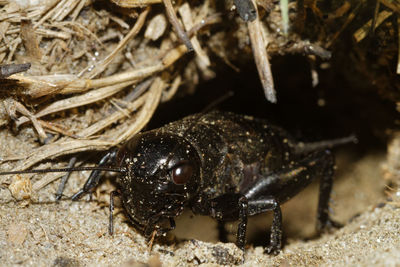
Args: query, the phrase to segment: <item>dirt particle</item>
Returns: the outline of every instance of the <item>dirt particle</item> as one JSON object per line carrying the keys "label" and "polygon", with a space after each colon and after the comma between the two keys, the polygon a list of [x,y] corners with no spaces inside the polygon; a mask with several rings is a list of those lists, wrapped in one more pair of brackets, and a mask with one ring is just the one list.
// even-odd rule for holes
{"label": "dirt particle", "polygon": [[17,246],[18,246],[22,245],[26,238],[28,232],[26,228],[23,224],[10,224],[8,229],[7,232],[8,237],[7,240],[8,242]]}
{"label": "dirt particle", "polygon": [[61,256],[56,258],[53,263],[53,267],[72,267],[72,266],[76,267],[80,266],[79,261],[70,258],[64,257]]}
{"label": "dirt particle", "polygon": [[16,175],[13,180],[9,187],[9,189],[14,198],[18,200],[29,199],[31,196],[32,190],[32,186],[31,182],[29,178],[18,175]]}

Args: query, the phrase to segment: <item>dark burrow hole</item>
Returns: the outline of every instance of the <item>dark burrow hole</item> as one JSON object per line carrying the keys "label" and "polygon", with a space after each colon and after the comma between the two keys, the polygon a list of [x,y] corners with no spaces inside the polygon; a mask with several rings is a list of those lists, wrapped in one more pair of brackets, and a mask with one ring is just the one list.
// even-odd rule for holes
{"label": "dark burrow hole", "polygon": [[202,111],[219,98],[233,94],[225,100],[217,105],[217,109],[255,116],[268,119],[272,123],[278,125],[290,132],[298,140],[318,140],[334,138],[355,134],[360,141],[358,148],[382,147],[385,143],[385,129],[393,127],[393,122],[396,115],[393,104],[380,98],[375,87],[365,84],[361,75],[359,84],[350,83],[344,73],[333,66],[327,69],[317,68],[319,83],[315,88],[312,84],[310,64],[304,56],[284,56],[274,57],[271,63],[278,100],[276,104],[270,103],[265,99],[256,68],[253,62],[240,66],[241,72],[236,72],[228,67],[218,71],[215,79],[201,83],[194,94],[176,98],[159,106],[147,128],[155,128],[188,115]]}
{"label": "dark burrow hole", "polygon": [[[316,141],[336,138],[355,134],[359,140],[358,144],[348,145],[334,152],[342,157],[342,172],[353,169],[352,165],[366,155],[373,153],[384,153],[386,146],[386,135],[385,130],[392,128],[396,114],[393,104],[382,99],[377,93],[376,88],[365,82],[362,77],[349,72],[333,62],[331,66],[323,69],[317,66],[319,84],[313,88],[311,76],[311,65],[305,56],[275,56],[271,63],[278,100],[276,104],[269,103],[265,98],[254,63],[250,61],[247,65],[239,66],[241,70],[239,73],[228,67],[218,70],[215,79],[203,82],[197,89],[194,94],[176,98],[164,104],[160,105],[147,129],[155,128],[171,121],[177,120],[187,115],[200,112],[223,96],[233,93],[233,95],[217,105],[217,109],[264,118],[290,132],[296,139],[304,141]],[[216,223],[206,218],[196,219],[190,214],[180,221],[178,220],[176,235],[179,239],[199,238],[208,241],[218,241],[216,231]],[[268,242],[268,232],[272,218],[261,215],[255,222],[250,221],[248,243],[255,246],[264,245]],[[316,238],[314,234],[299,234],[294,230],[285,231],[296,218],[287,218],[284,210],[284,237],[291,239],[302,238],[302,240]],[[317,201],[315,200],[305,211],[311,214],[314,230]],[[208,229],[214,233],[210,235],[204,234],[204,224],[212,224]],[[234,225],[227,226],[233,234],[237,231]],[[318,181],[312,185],[314,191],[318,193]],[[187,223],[196,225],[198,221],[198,226],[187,227]],[[294,200],[301,202],[302,196]],[[231,235],[230,240],[234,240],[235,236]],[[383,191],[380,187],[375,190]],[[358,78],[359,82],[354,83]],[[347,78],[352,75],[351,79]]]}

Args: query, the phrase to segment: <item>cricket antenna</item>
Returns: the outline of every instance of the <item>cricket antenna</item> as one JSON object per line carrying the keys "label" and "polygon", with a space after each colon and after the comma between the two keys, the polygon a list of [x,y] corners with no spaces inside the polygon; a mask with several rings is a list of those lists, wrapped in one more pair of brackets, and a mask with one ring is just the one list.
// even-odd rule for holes
{"label": "cricket antenna", "polygon": [[102,167],[75,167],[71,168],[67,168],[49,169],[38,169],[32,170],[12,171],[0,172],[0,175],[9,175],[18,174],[37,173],[41,173],[60,172],[65,172],[84,171],[88,171],[93,170],[104,171],[117,172],[121,173],[125,172],[124,170],[120,168]]}

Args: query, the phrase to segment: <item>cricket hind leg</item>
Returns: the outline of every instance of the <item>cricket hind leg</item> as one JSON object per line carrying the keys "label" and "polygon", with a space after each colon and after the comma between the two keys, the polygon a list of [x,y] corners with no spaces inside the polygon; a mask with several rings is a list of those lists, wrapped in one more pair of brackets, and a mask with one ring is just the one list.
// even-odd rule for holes
{"label": "cricket hind leg", "polygon": [[357,143],[358,141],[357,137],[354,135],[350,135],[345,137],[328,140],[307,143],[301,142],[296,142],[298,143],[291,142],[290,146],[294,149],[295,153],[300,154],[308,154],[316,151],[320,151],[326,149],[331,149],[331,148],[351,143]]}
{"label": "cricket hind leg", "polygon": [[[71,198],[74,201],[78,200],[85,194],[92,191],[99,183],[101,176],[100,177],[101,171],[99,170],[93,170],[86,181],[84,185],[78,192],[74,194]],[[99,161],[98,166],[99,167],[105,166],[107,164],[111,161],[114,161],[117,153],[116,149],[109,152]]]}
{"label": "cricket hind leg", "polygon": [[218,234],[218,238],[220,242],[224,243],[228,242],[228,233],[225,227],[225,222],[221,220],[218,220],[217,222]]}
{"label": "cricket hind leg", "polygon": [[329,206],[330,194],[332,189],[334,168],[334,160],[333,156],[329,150],[321,150],[310,154],[288,167],[281,170],[281,171],[260,177],[242,193],[248,201],[248,215],[253,215],[272,210],[274,213],[273,223],[271,229],[271,243],[266,249],[266,253],[275,253],[279,252],[282,242],[282,221],[280,205],[291,198],[303,189],[319,176],[320,184],[319,199],[317,215],[317,230],[320,231],[329,227],[339,227],[340,225],[331,219],[329,215]]}
{"label": "cricket hind leg", "polygon": [[343,225],[335,221],[330,217],[329,212],[329,206],[331,191],[332,191],[334,170],[335,163],[334,162],[334,158],[332,154],[328,149],[324,151],[319,153],[324,153],[320,156],[326,160],[321,160],[321,164],[324,164],[323,168],[321,168],[322,172],[320,176],[319,199],[317,213],[317,225],[316,227],[318,232],[334,227],[335,228],[339,228]]}

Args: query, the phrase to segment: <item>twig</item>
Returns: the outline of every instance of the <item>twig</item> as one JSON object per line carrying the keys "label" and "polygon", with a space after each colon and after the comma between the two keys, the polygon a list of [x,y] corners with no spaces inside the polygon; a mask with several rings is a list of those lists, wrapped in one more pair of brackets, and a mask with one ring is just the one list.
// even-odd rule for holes
{"label": "twig", "polygon": [[14,104],[16,108],[16,110],[28,118],[32,123],[34,127],[38,133],[40,141],[43,143],[47,136],[44,130],[40,124],[37,120],[35,116],[20,103],[18,101],[14,101]]}
{"label": "twig", "polygon": [[234,0],[234,3],[236,7],[238,13],[241,18],[246,22],[253,21],[256,19],[257,15],[257,8],[255,4],[252,0]]}
{"label": "twig", "polygon": [[0,79],[5,78],[13,74],[27,71],[31,66],[31,63],[25,63],[23,64],[14,64],[0,65]]}
{"label": "twig", "polygon": [[[119,84],[105,87],[95,90],[93,90],[84,94],[72,97],[52,103],[44,109],[35,114],[35,117],[38,118],[42,117],[46,115],[64,110],[86,105],[101,100],[110,96],[120,91],[124,88],[132,84],[134,82],[123,82]],[[17,123],[18,126],[28,121],[26,117],[21,117]]]}
{"label": "twig", "polygon": [[[148,98],[145,104],[133,119],[132,123],[128,123],[129,127],[120,129],[111,136],[107,138],[113,141],[106,141],[98,139],[94,140],[69,140],[69,138],[65,137],[53,143],[39,147],[40,148],[35,149],[27,155],[25,160],[13,169],[16,170],[24,170],[44,160],[45,159],[58,157],[64,155],[90,150],[106,150],[113,146],[125,141],[141,130],[147,123],[151,117],[157,106],[163,89],[165,85],[163,81],[157,77],[149,91]],[[115,136],[119,136],[116,140]]]}
{"label": "twig", "polygon": [[38,39],[36,33],[33,29],[32,22],[29,20],[21,20],[20,33],[21,38],[23,42],[23,44],[26,50],[26,55],[27,57],[35,60],[36,61],[40,61],[42,57],[42,53],[40,47],[39,49],[39,44]]}
{"label": "twig", "polygon": [[283,31],[284,34],[287,35],[289,30],[289,15],[288,0],[280,0],[281,16],[282,17]]}
{"label": "twig", "polygon": [[14,46],[18,46],[22,41],[23,40],[19,37],[16,38],[10,42],[9,43],[7,42],[2,46],[0,46],[0,53],[5,51],[7,50],[11,50]]}
{"label": "twig", "polygon": [[161,1],[163,0],[110,0],[113,2],[118,5],[122,7],[130,8],[135,7],[142,7],[148,5],[159,3],[163,2]]}
{"label": "twig", "polygon": [[0,23],[0,42],[2,42],[4,37],[4,42],[7,43],[8,41],[5,37],[7,31],[10,25],[10,23],[6,21],[4,21]]}
{"label": "twig", "polygon": [[[28,77],[20,75],[13,75],[12,78],[18,80],[25,85],[26,91],[24,92],[34,98],[57,93],[64,94],[81,93],[93,88],[109,86],[128,81],[134,81],[136,82],[163,70],[171,65],[188,51],[186,47],[178,46],[166,52],[160,63],[156,62],[152,65],[127,71],[109,76],[104,78],[94,79],[75,79],[70,75],[44,76],[37,77],[33,76]],[[203,27],[220,21],[220,14],[213,14],[197,24],[188,32],[189,36],[193,35]]]}
{"label": "twig", "polygon": [[89,78],[92,78],[98,75],[104,71],[106,67],[110,64],[115,57],[117,53],[119,53],[127,43],[137,35],[142,28],[146,19],[147,16],[150,10],[150,6],[144,10],[139,16],[135,24],[129,33],[122,39],[114,50],[105,58],[89,73]]}
{"label": "twig", "polygon": [[[96,80],[79,80],[74,83],[78,86],[90,88],[102,84],[109,84],[116,83],[116,85],[107,86],[99,89],[88,92],[84,94],[55,102],[44,109],[35,114],[35,117],[38,118],[46,115],[64,110],[89,104],[108,97],[118,92],[127,86],[131,85],[137,81],[136,76],[129,74],[134,72],[127,72]],[[159,71],[170,66],[187,51],[186,47],[181,45],[169,51],[165,56],[162,62],[150,68],[153,71]],[[20,125],[30,120],[26,117],[20,117],[16,125]],[[142,79],[150,74],[149,72],[145,72],[146,76],[140,78]],[[134,70],[139,73],[145,69]],[[24,77],[17,76],[19,79],[23,81]]]}
{"label": "twig", "polygon": [[221,14],[219,13],[215,13],[203,19],[192,27],[188,32],[188,36],[190,37],[192,36],[202,28],[208,25],[214,24],[221,21]]}
{"label": "twig", "polygon": [[67,0],[67,3],[66,3],[59,9],[57,11],[52,17],[52,20],[56,21],[60,21],[64,20],[65,17],[76,7],[79,2],[84,1],[82,0]]}
{"label": "twig", "polygon": [[380,5],[380,1],[376,1],[376,5],[375,6],[373,19],[371,25],[370,31],[372,35],[375,33],[376,23],[377,18],[379,13]]}
{"label": "twig", "polygon": [[386,0],[381,0],[377,1],[389,8],[393,11],[399,14],[400,14],[400,4],[399,6],[398,1]]}
{"label": "twig", "polygon": [[[130,116],[130,114],[126,111],[127,110],[121,107],[119,103],[121,103],[122,101],[125,106],[126,106],[127,103],[121,100],[117,99],[110,99],[110,103],[119,111],[124,114],[122,115],[129,118]],[[118,103],[116,102],[120,102]]]}
{"label": "twig", "polygon": [[[105,118],[91,125],[87,128],[78,133],[80,134],[79,135],[86,138],[102,130],[125,116],[125,112],[130,113],[142,106],[145,101],[148,100],[148,96],[149,95],[145,94],[133,102],[128,104],[125,108],[124,111],[120,111],[114,112]],[[146,83],[142,88],[138,88],[140,91],[143,87],[143,89],[147,89],[150,83]],[[133,101],[136,97],[134,98],[127,101]]]}
{"label": "twig", "polygon": [[[65,27],[67,26],[71,26],[79,29],[85,33],[81,33],[81,35],[86,37],[88,35],[87,34],[92,37],[96,41],[103,47],[105,47],[103,43],[93,32],[83,25],[82,24],[75,21],[61,21],[59,22],[54,22],[50,25],[45,24],[45,26],[53,28],[56,27],[61,29],[64,30],[68,29],[71,33],[68,33],[70,39],[72,34],[77,35],[79,36],[76,29],[71,29]],[[36,30],[39,31],[40,34],[40,29]],[[59,38],[63,39],[62,37]]]}
{"label": "twig", "polygon": [[[42,35],[49,38],[57,38],[65,40],[69,40],[71,38],[71,34],[66,32],[56,31],[47,29],[39,28],[40,29],[35,29],[34,33],[40,35]],[[22,30],[18,29],[7,30],[6,34],[13,34],[18,33]],[[68,24],[66,23],[60,22],[56,23],[52,24],[54,25],[48,25],[48,27],[53,27],[51,28],[58,27],[58,23]],[[68,22],[69,24],[72,22]]]}
{"label": "twig", "polygon": [[[266,99],[273,103],[277,103],[276,94],[274,87],[273,78],[266,49],[267,43],[263,35],[260,22],[258,15],[255,20],[247,23],[255,62],[258,70],[259,75],[264,91]],[[257,8],[253,0],[252,0],[255,7],[257,12]]]}
{"label": "twig", "polygon": [[164,91],[162,97],[161,102],[166,102],[168,101],[174,96],[178,89],[181,83],[182,79],[180,75],[178,75],[174,80],[171,85],[169,90],[168,91]]}
{"label": "twig", "polygon": [[118,136],[114,144],[119,144],[124,142],[131,138],[143,128],[149,121],[158,105],[162,92],[166,84],[160,78],[156,78],[149,90],[147,98],[145,103],[137,114],[134,119],[136,119],[131,123],[127,123],[128,128],[123,130]]}
{"label": "twig", "polygon": [[75,21],[81,11],[85,5],[87,1],[88,0],[80,0],[78,5],[75,9],[71,16],[71,20],[74,21]]}
{"label": "twig", "polygon": [[[357,43],[363,40],[367,35],[371,28],[371,27],[373,20],[371,19],[354,33],[353,36],[354,39]],[[393,12],[385,10],[384,10],[379,13],[375,23],[375,28],[377,27],[385,20],[393,14]]]}
{"label": "twig", "polygon": [[66,130],[61,128],[58,126],[53,124],[53,123],[38,119],[37,121],[42,125],[42,127],[46,128],[56,133],[60,133],[60,134],[74,138],[78,138],[80,137]]}
{"label": "twig", "polygon": [[[6,62],[9,63],[11,62],[15,52],[20,42],[12,42],[12,47],[11,45],[10,51],[8,55],[7,60]],[[21,42],[21,39],[20,38],[16,38],[15,40],[19,39]]]}
{"label": "twig", "polygon": [[[49,10],[33,27],[34,29],[38,28],[41,24],[53,15],[57,10],[61,9],[63,5],[65,5],[67,0],[61,0],[57,5],[53,6],[52,6],[47,10]],[[56,1],[52,2],[55,4],[58,2]]]}
{"label": "twig", "polygon": [[[194,25],[192,16],[189,4],[185,3],[179,8],[179,12],[182,18],[183,23],[185,28],[187,31],[191,29]],[[196,36],[193,36],[191,39],[194,51],[195,51],[198,58],[206,66],[210,66],[210,61],[207,54],[206,53],[201,47],[199,42]]]}
{"label": "twig", "polygon": [[310,43],[311,42],[307,40],[303,40],[294,43],[290,46],[285,49],[285,53],[292,53],[296,54],[301,53],[305,55],[314,55],[326,60],[330,59],[332,54],[331,52],[316,44]]}
{"label": "twig", "polygon": [[164,5],[165,5],[167,16],[169,20],[176,32],[179,38],[186,46],[189,52],[193,51],[193,47],[188,35],[183,29],[176,15],[172,4],[170,0],[163,0]]}
{"label": "twig", "polygon": [[[87,91],[92,88],[96,88],[116,85],[127,82],[136,82],[154,74],[164,69],[164,67],[159,61],[157,63],[151,66],[127,71],[106,77],[92,80],[90,79],[74,79],[69,75],[58,75],[59,80],[51,80],[52,77],[41,76],[37,77],[33,76],[28,77],[16,74],[10,78],[16,79],[25,84],[27,94],[33,97],[39,97],[58,93],[63,94],[81,93]],[[45,81],[50,78],[50,82]]]}
{"label": "twig", "polygon": [[400,74],[400,17],[398,14],[397,19],[398,35],[398,53],[397,66],[396,73],[399,74]]}
{"label": "twig", "polygon": [[96,140],[69,140],[66,136],[56,142],[46,145],[40,147],[32,151],[25,156],[26,159],[16,166],[13,170],[25,170],[42,161],[49,158],[55,158],[63,155],[75,153],[89,150],[98,151],[103,151],[114,145],[115,143],[110,141]]}
{"label": "twig", "polygon": [[353,20],[364,2],[365,2],[365,0],[361,0],[358,5],[354,8],[347,18],[345,22],[339,30],[334,34],[332,38],[325,46],[327,48],[331,47],[332,45],[337,39],[344,30]]}
{"label": "twig", "polygon": [[153,246],[154,241],[157,231],[158,230],[154,230],[152,234],[148,245],[148,249],[149,253],[151,253]]}

